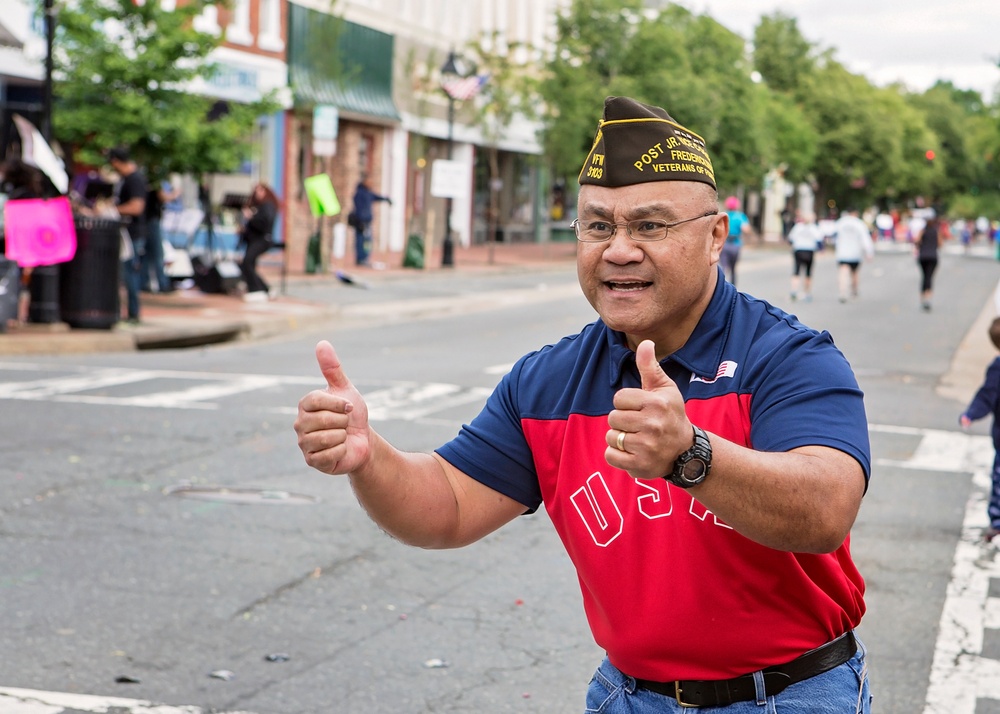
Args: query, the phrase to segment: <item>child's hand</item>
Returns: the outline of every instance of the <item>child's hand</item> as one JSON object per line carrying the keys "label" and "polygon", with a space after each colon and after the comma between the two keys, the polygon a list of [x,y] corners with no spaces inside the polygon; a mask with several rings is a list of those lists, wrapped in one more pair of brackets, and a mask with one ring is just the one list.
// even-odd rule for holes
{"label": "child's hand", "polygon": [[962,428],[967,429],[971,425],[972,421],[969,417],[964,414],[959,417],[959,422]]}

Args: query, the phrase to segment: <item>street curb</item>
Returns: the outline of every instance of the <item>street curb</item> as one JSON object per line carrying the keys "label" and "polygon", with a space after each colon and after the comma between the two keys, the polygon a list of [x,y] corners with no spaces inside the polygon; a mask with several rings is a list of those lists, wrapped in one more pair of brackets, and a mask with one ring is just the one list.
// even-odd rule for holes
{"label": "street curb", "polygon": [[947,373],[942,376],[936,388],[936,393],[943,397],[953,399],[964,406],[970,402],[981,384],[987,368],[997,354],[997,350],[990,341],[988,334],[990,324],[997,316],[997,312],[995,302],[991,295],[959,345],[955,352]]}

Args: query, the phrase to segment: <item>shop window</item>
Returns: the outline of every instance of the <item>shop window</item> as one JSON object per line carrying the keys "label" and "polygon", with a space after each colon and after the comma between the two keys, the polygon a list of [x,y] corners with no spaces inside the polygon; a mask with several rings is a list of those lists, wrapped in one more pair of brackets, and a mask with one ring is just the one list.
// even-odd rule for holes
{"label": "shop window", "polygon": [[235,0],[232,6],[232,13],[230,21],[226,29],[226,40],[234,44],[251,45],[253,40],[250,30],[250,0]]}
{"label": "shop window", "polygon": [[259,21],[257,42],[259,49],[278,52],[283,51],[285,46],[281,34],[281,0],[260,0],[259,11]]}

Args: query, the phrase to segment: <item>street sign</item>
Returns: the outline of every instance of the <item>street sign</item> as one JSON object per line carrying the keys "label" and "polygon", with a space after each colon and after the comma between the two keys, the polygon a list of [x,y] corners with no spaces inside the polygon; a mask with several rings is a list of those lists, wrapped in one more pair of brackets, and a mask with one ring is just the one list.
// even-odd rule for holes
{"label": "street sign", "polygon": [[313,137],[313,154],[317,156],[334,156],[336,152],[336,144],[339,128],[339,113],[337,107],[330,105],[318,105],[314,108],[312,129]]}

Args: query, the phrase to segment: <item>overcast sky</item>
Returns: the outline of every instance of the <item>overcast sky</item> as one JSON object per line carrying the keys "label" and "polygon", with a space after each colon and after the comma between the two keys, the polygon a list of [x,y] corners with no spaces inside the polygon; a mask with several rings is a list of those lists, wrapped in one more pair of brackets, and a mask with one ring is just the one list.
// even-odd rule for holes
{"label": "overcast sky", "polygon": [[988,102],[992,99],[1000,81],[1000,69],[996,66],[1000,53],[1000,0],[807,0],[676,0],[680,4],[698,13],[706,13],[731,30],[750,40],[761,15],[780,11],[797,19],[799,30],[808,41],[823,48],[835,48],[837,59],[851,71],[866,76],[877,86],[900,80],[913,91],[923,91],[940,78],[952,81],[958,88],[979,90]]}

